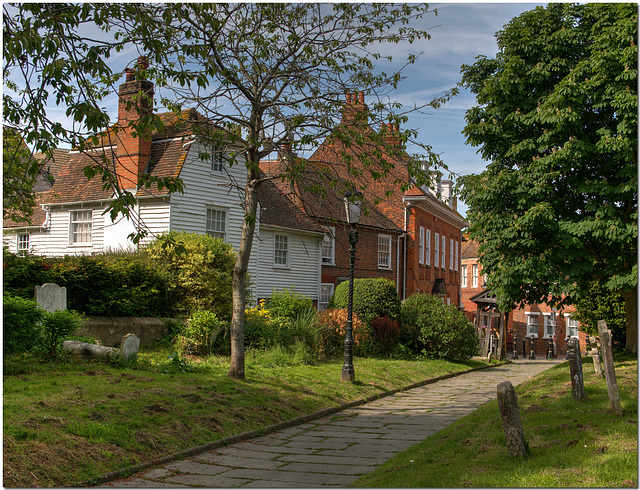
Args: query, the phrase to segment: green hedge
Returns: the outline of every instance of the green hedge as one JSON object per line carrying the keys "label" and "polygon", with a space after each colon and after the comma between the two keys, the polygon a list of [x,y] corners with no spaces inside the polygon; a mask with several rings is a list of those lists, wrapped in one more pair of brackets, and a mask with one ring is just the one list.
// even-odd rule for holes
{"label": "green hedge", "polygon": [[[366,278],[364,279],[355,279],[353,290],[353,310],[367,325],[374,318],[386,316],[393,320],[399,320],[400,316],[400,300],[398,296],[394,282],[386,279],[374,279]],[[340,309],[348,307],[348,293],[349,281],[344,281],[338,285],[327,307]]]}
{"label": "green hedge", "polygon": [[[29,256],[19,257],[3,249],[3,277],[4,295],[33,299],[35,286],[50,282],[67,288],[68,308],[90,316],[139,317],[165,317],[186,316],[198,310],[209,310],[223,321],[231,317],[232,291],[232,272],[236,257],[230,245],[211,236],[173,232],[159,238],[147,247],[136,252],[118,252],[84,256],[46,257]],[[167,238],[181,244],[186,252],[178,253],[175,247],[165,246]]]}
{"label": "green hedge", "polygon": [[419,329],[419,341],[423,348],[423,353],[426,357],[435,358],[443,358],[451,360],[462,360],[467,359],[477,354],[479,345],[474,326],[469,322],[465,314],[453,306],[444,304],[438,297],[427,294],[414,294],[402,302],[402,312],[403,328],[407,330]]}

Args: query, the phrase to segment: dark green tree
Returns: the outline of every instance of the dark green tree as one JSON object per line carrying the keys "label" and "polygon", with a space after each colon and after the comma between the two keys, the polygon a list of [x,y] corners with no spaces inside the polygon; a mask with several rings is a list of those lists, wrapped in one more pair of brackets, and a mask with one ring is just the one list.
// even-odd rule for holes
{"label": "dark green tree", "polygon": [[626,342],[626,326],[625,303],[624,299],[618,292],[612,291],[603,286],[596,281],[590,283],[586,289],[580,293],[580,297],[576,304],[576,315],[573,317],[581,323],[581,328],[591,335],[598,335],[597,321],[605,320],[609,329],[611,330],[613,338],[615,344],[624,346]]}
{"label": "dark green tree", "polygon": [[520,14],[496,34],[500,51],[494,59],[479,57],[473,65],[462,66],[462,85],[476,95],[478,105],[467,112],[464,133],[469,144],[479,147],[479,152],[489,163],[484,173],[463,177],[461,196],[468,205],[471,237],[481,242],[479,254],[491,288],[505,310],[518,304],[547,302],[558,306],[577,302],[581,291],[594,279],[624,296],[627,319],[627,351],[637,352],[637,6],[633,4],[587,4],[553,4]]}
{"label": "dark green tree", "polygon": [[30,151],[22,138],[16,130],[10,127],[4,127],[3,135],[3,218],[18,222],[26,221],[30,223],[35,203],[35,196],[34,187],[40,168],[37,161],[33,159]]}

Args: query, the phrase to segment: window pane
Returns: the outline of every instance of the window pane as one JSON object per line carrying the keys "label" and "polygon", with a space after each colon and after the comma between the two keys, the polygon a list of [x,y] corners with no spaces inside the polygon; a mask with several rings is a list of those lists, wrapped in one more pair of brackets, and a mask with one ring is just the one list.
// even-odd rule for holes
{"label": "window pane", "polygon": [[23,256],[29,251],[29,235],[27,234],[20,234],[17,238],[17,251],[18,255]]}
{"label": "window pane", "polygon": [[323,263],[334,264],[334,246],[335,240],[334,238],[335,228],[329,227],[330,233],[325,234],[322,243],[321,247],[322,261]]}
{"label": "window pane", "polygon": [[275,235],[275,250],[274,261],[275,265],[280,265],[284,266],[288,265],[288,237],[281,235]]}
{"label": "window pane", "polygon": [[378,254],[378,266],[382,268],[390,268],[391,264],[391,236],[386,236],[380,235],[378,238],[378,247],[379,245]]}
{"label": "window pane", "polygon": [[212,237],[219,238],[226,241],[226,211],[222,210],[214,209],[207,209],[206,233]]}
{"label": "window pane", "polygon": [[425,261],[428,266],[431,262],[430,257],[431,259],[431,230],[427,229],[426,232],[426,244],[425,251],[426,259]]}
{"label": "window pane", "polygon": [[71,211],[71,228],[70,239],[71,243],[91,243],[92,217],[92,210],[85,210],[83,211]]}
{"label": "window pane", "polygon": [[467,287],[467,267],[466,265],[462,265],[461,268],[461,287]]}

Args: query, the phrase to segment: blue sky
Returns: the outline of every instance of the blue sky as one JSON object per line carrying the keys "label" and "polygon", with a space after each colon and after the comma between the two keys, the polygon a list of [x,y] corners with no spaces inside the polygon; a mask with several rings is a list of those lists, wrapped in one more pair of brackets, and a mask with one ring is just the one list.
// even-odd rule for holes
{"label": "blue sky", "polygon": [[[438,11],[437,15],[423,19],[424,27],[439,26],[430,29],[431,39],[410,47],[413,52],[424,52],[415,65],[407,67],[405,74],[407,78],[399,86],[395,96],[398,101],[409,105],[430,100],[456,85],[461,79],[460,67],[464,64],[472,64],[478,55],[495,56],[498,50],[494,34],[513,18],[542,4],[524,3],[436,3],[428,5]],[[476,152],[477,148],[465,144],[465,138],[461,133],[465,125],[465,111],[475,105],[474,95],[463,89],[459,94],[439,109],[429,111],[428,115],[411,115],[407,126],[418,129],[420,143],[431,145],[452,172],[462,175],[481,172],[487,164]],[[459,203],[458,210],[464,217],[466,211],[465,203]]]}

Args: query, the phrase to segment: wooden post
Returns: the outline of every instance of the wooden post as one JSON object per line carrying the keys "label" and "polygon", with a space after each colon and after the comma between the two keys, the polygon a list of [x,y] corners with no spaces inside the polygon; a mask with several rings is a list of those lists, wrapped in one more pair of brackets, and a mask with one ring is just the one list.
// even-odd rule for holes
{"label": "wooden post", "polygon": [[600,336],[601,344],[603,351],[603,356],[604,370],[611,410],[615,413],[620,416],[622,415],[621,405],[617,383],[612,350],[611,334],[604,320],[600,320],[598,323],[598,329]]}
{"label": "wooden post", "polygon": [[594,364],[594,368],[596,375],[600,377],[604,377],[604,371],[603,373],[597,342],[597,337],[591,337],[590,340],[591,354]]}
{"label": "wooden post", "polygon": [[505,434],[508,452],[513,457],[524,457],[527,451],[525,439],[517,401],[517,395],[513,386],[508,380],[499,384],[497,388],[497,398],[501,417]]}
{"label": "wooden post", "polygon": [[481,309],[479,304],[477,304],[476,319],[476,330],[478,337],[480,349],[479,354],[482,355],[482,343],[481,322]]}
{"label": "wooden post", "polygon": [[498,358],[501,360],[506,357],[506,339],[505,330],[504,315],[500,310],[499,315],[499,319],[498,342]]}
{"label": "wooden post", "polygon": [[585,398],[586,394],[584,386],[584,382],[580,348],[577,339],[572,338],[567,342],[568,350],[568,355],[572,388],[572,395],[575,400],[581,400]]}

